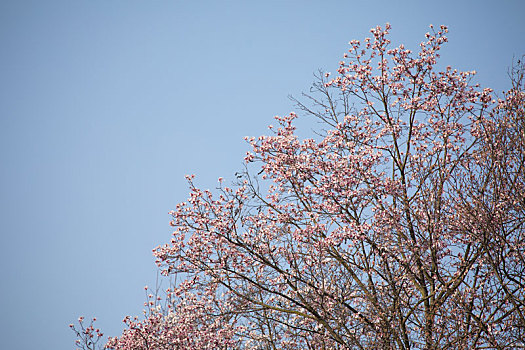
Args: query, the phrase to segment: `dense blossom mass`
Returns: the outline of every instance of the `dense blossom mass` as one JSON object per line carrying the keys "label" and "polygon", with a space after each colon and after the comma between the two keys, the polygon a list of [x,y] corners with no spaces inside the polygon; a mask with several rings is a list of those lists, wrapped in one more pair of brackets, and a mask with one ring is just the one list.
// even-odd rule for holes
{"label": "dense blossom mass", "polygon": [[[447,27],[432,28],[416,52],[389,43],[389,25],[374,28],[364,42],[353,40],[336,74],[322,73],[306,103],[297,101],[298,112],[276,118],[278,126],[270,128],[272,135],[246,139],[253,149],[245,157],[246,169],[230,187],[220,178],[217,193],[197,188],[189,175],[190,198],[172,211],[174,232],[170,243],[153,250],[163,274],[176,276],[180,282],[174,284],[161,299],[151,294],[144,319],[125,318],[127,327],[121,336],[109,339],[106,348],[123,350],[140,349],[465,349],[481,348],[502,349],[525,348],[525,144],[523,64],[519,61],[511,68],[512,88],[499,98],[490,90],[470,83],[475,72],[460,72],[448,66],[438,70],[439,51],[446,42]],[[316,138],[299,140],[293,122],[301,114],[312,115],[322,123]]]}

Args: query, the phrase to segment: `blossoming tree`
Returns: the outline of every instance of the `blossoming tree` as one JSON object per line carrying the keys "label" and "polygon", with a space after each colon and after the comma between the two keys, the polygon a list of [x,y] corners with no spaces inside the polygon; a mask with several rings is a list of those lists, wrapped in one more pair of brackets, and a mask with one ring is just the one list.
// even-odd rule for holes
{"label": "blossoming tree", "polygon": [[446,41],[447,27],[432,28],[416,54],[402,46],[392,47],[388,38],[389,26],[371,29],[372,36],[361,42],[353,40],[335,76],[321,74],[312,94],[307,96],[308,104],[297,101],[300,113],[315,116],[322,124],[317,138],[300,140],[294,130],[295,113],[276,118],[279,125],[267,136],[246,139],[254,149],[245,156],[246,168],[234,185],[226,186],[220,178],[217,193],[197,188],[189,175],[190,198],[172,211],[174,232],[170,243],[153,251],[165,275],[176,275],[184,279],[168,290],[162,307],[152,295],[144,320],[126,318],[127,328],[120,337],[110,339],[105,347],[113,349],[418,349],[525,348],[525,143],[523,66],[519,61],[512,73],[513,87],[499,100],[491,91],[470,83],[473,72],[460,72],[448,66],[438,71],[439,50]]}

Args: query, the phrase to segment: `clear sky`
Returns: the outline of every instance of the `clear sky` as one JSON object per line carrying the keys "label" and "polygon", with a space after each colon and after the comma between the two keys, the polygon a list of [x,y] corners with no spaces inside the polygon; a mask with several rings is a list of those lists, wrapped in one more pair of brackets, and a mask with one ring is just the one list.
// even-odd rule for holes
{"label": "clear sky", "polygon": [[[294,107],[287,97],[309,90],[316,69],[335,71],[350,39],[364,39],[371,27],[391,22],[393,43],[416,49],[431,23],[449,25],[449,43],[442,52],[442,64],[465,70],[478,70],[477,82],[500,91],[509,86],[506,72],[513,58],[525,54],[525,1],[479,1],[312,1],[84,0],[44,1],[0,0],[0,264],[0,346],[4,349],[74,349],[74,336],[67,325],[79,316],[96,317],[108,336],[121,333],[123,316],[140,314],[145,300],[143,285],[155,285],[156,270],[151,249],[170,240],[169,210],[188,196],[184,174],[197,173],[197,185],[213,189],[219,176],[231,180],[240,167],[247,147],[242,137],[264,135],[274,115],[290,113]],[[316,127],[313,120],[299,121],[304,128]]]}

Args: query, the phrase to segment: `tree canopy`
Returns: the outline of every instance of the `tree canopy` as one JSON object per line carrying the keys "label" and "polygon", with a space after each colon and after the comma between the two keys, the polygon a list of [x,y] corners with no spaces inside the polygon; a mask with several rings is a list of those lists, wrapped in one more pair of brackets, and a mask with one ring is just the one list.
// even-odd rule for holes
{"label": "tree canopy", "polygon": [[[297,112],[278,117],[268,136],[247,139],[253,150],[245,156],[246,168],[231,186],[221,178],[216,192],[199,189],[189,175],[190,197],[171,212],[174,232],[170,243],[156,248],[153,252],[164,275],[177,276],[177,281],[163,296],[151,295],[144,319],[125,318],[127,328],[121,336],[109,340],[105,347],[112,349],[415,349],[525,348],[525,143],[523,62],[517,61],[510,71],[512,87],[499,98],[491,90],[472,83],[473,72],[462,72],[439,63],[439,51],[447,41],[447,27],[432,28],[416,52],[390,43],[388,25],[372,29],[370,38],[352,41],[336,74],[320,73],[310,93],[297,100]],[[319,123],[317,137],[301,140],[296,134],[294,120],[303,115],[313,116]],[[78,330],[82,347],[89,348],[97,337],[95,330]]]}

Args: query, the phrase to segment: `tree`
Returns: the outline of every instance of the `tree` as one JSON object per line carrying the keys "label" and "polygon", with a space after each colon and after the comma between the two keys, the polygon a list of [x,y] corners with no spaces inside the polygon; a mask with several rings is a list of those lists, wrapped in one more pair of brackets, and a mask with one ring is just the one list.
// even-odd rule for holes
{"label": "tree", "polygon": [[448,67],[438,72],[439,51],[446,40],[447,27],[432,28],[417,53],[390,45],[387,28],[375,27],[363,43],[353,40],[334,78],[322,73],[304,103],[296,100],[299,112],[315,117],[322,124],[317,138],[300,141],[294,130],[295,113],[276,118],[280,126],[271,128],[273,135],[246,139],[254,149],[245,156],[246,168],[232,187],[225,186],[220,178],[217,194],[197,188],[189,175],[190,198],[171,212],[175,231],[170,243],[153,250],[163,274],[180,276],[184,280],[168,290],[163,308],[152,294],[144,321],[125,319],[128,327],[120,337],[110,339],[106,347],[115,349],[415,349],[525,348],[525,184],[524,65],[518,61],[510,74],[514,85],[500,100],[489,90],[470,83],[475,72],[461,72]]}

